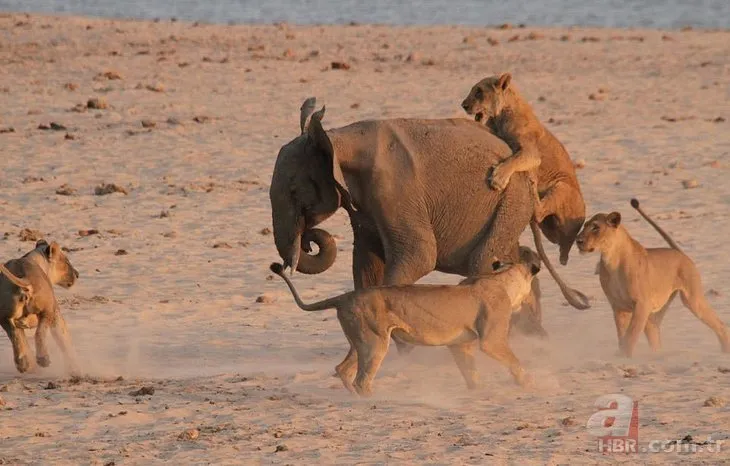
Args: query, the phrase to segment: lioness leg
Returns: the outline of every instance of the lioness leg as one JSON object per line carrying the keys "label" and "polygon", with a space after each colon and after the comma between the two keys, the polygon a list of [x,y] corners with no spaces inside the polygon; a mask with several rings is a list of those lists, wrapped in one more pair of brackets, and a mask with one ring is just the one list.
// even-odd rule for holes
{"label": "lioness leg", "polygon": [[699,319],[714,331],[720,343],[723,352],[730,352],[730,337],[727,326],[722,322],[715,312],[710,306],[705,297],[700,286],[695,285],[689,290],[681,290],[681,296],[683,304]]}
{"label": "lioness leg", "polygon": [[354,393],[355,391],[353,384],[354,375],[357,368],[357,353],[352,343],[350,343],[350,348],[344,360],[340,364],[336,366],[336,372],[346,389]]}
{"label": "lioness leg", "polygon": [[508,345],[508,337],[511,311],[508,307],[503,309],[491,309],[487,319],[482,319],[482,328],[478,329],[480,336],[480,349],[485,353],[503,365],[508,368],[514,379],[519,385],[524,386],[530,382],[526,372]]}
{"label": "lioness leg", "polygon": [[629,311],[614,308],[613,312],[617,335],[619,347],[619,354],[623,354],[622,344],[632,317],[632,313]]}
{"label": "lioness leg", "polygon": [[670,296],[670,297],[666,304],[658,311],[650,315],[649,319],[647,321],[646,326],[644,331],[651,349],[657,353],[661,348],[661,341],[660,326],[668,308],[676,295],[676,292]]}
{"label": "lioness leg", "polygon": [[58,307],[56,307],[53,320],[50,324],[52,334],[63,355],[65,362],[72,373],[78,372],[78,369],[75,355],[71,341],[71,338],[64,319]]}
{"label": "lioness leg", "polygon": [[15,366],[20,373],[23,373],[29,370],[31,366],[30,360],[28,355],[27,342],[24,331],[23,329],[16,328],[14,324],[7,319],[0,320],[0,324],[8,336],[12,344],[13,349]]}
{"label": "lioness leg", "polygon": [[50,358],[46,342],[46,338],[49,332],[49,326],[48,319],[44,313],[39,318],[35,334],[36,354],[36,361],[40,367],[48,367],[50,364]]}
{"label": "lioness leg", "polygon": [[636,305],[624,337],[620,345],[620,349],[626,357],[632,357],[634,349],[639,339],[645,328],[651,312],[651,309],[643,303],[639,302]]}
{"label": "lioness leg", "polygon": [[355,342],[358,362],[357,374],[353,385],[356,391],[360,396],[367,397],[372,394],[372,382],[388,350],[390,335],[380,336],[368,331],[368,334],[362,336],[360,340]]}
{"label": "lioness leg", "polygon": [[467,385],[468,390],[477,388],[478,378],[475,364],[474,351],[476,346],[475,342],[464,343],[466,344],[454,345],[448,347]]}

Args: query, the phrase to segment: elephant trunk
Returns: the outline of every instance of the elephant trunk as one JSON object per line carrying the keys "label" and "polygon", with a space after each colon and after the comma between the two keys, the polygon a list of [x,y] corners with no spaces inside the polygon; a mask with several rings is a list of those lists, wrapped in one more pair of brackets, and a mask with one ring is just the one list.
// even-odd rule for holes
{"label": "elephant trunk", "polygon": [[[321,273],[331,267],[335,260],[337,252],[335,241],[328,232],[320,229],[305,229],[305,220],[303,216],[294,214],[294,209],[284,209],[284,211],[273,208],[273,227],[274,239],[277,250],[285,266],[306,274],[316,274]],[[308,253],[312,251],[311,243],[317,244],[319,251],[315,256]]]}

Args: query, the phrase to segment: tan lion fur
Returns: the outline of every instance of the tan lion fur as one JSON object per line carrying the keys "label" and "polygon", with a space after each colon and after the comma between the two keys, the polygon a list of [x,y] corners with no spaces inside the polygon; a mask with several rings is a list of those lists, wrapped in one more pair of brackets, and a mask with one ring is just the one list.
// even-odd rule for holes
{"label": "tan lion fur", "polygon": [[72,352],[71,339],[54,293],[53,284],[67,288],[72,286],[78,277],[78,273],[56,242],[48,243],[44,240],[39,240],[34,249],[19,259],[13,259],[0,266],[0,324],[8,336],[12,344],[16,369],[22,373],[28,371],[32,366],[28,351],[24,329],[35,327],[36,359],[39,366],[46,367],[51,363],[46,343],[46,335],[50,329],[71,370],[75,370],[75,363]]}
{"label": "tan lion fur", "polygon": [[724,352],[730,352],[730,334],[727,327],[720,319],[705,298],[699,272],[691,259],[679,249],[675,242],[652,220],[640,209],[638,201],[632,199],[631,205],[655,228],[671,247],[667,248],[645,248],[631,236],[621,222],[621,216],[618,212],[595,214],[585,225],[576,242],[581,253],[600,252],[601,258],[597,268],[602,288],[613,310],[619,343],[620,352],[631,358],[640,335],[644,332],[653,351],[661,349],[660,326],[665,313],[675,296],[679,294],[684,305],[700,320],[713,330],[717,336]]}
{"label": "tan lion fur", "polygon": [[338,319],[350,344],[350,349],[345,359],[335,368],[346,389],[368,397],[372,392],[372,382],[388,350],[390,338],[402,343],[427,346],[448,346],[470,390],[477,386],[474,352],[478,339],[481,350],[508,368],[517,383],[524,386],[530,379],[507,343],[512,311],[518,308],[530,293],[532,278],[539,270],[538,262],[530,261],[503,266],[495,262],[495,273],[465,279],[458,285],[408,285],[373,287],[353,291],[309,305],[303,303],[289,278],[285,275],[281,264],[271,264],[271,270],[283,278],[289,287],[298,306],[307,312],[336,308]]}
{"label": "tan lion fur", "polygon": [[[585,205],[573,162],[564,146],[538,119],[530,106],[517,89],[509,73],[498,76],[490,76],[474,85],[462,103],[464,110],[486,126],[491,132],[506,142],[513,151],[512,155],[493,167],[489,177],[490,187],[503,191],[516,172],[528,172],[536,184],[540,201],[535,207],[534,215],[539,224],[553,214],[560,223],[567,223],[573,231],[573,236],[579,232],[585,218]],[[567,251],[561,250],[561,263],[567,263]]]}

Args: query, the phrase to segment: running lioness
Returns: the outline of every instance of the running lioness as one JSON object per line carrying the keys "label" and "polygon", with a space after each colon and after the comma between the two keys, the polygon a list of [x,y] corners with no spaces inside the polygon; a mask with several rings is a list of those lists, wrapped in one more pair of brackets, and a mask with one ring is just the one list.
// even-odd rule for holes
{"label": "running lioness", "polygon": [[680,294],[683,304],[697,317],[715,332],[724,352],[730,352],[730,335],[728,329],[705,299],[700,276],[695,264],[661,228],[642,211],[637,200],[632,198],[631,204],[659,233],[671,248],[645,248],[631,237],[621,222],[621,216],[618,212],[595,214],[585,225],[575,241],[581,253],[588,253],[598,250],[602,255],[597,269],[602,287],[613,309],[621,353],[628,357],[632,356],[636,344],[643,331],[653,351],[660,350],[660,325],[666,311],[676,294]]}
{"label": "running lioness", "polygon": [[448,346],[469,388],[478,386],[474,357],[474,349],[479,339],[480,349],[508,368],[517,383],[524,386],[530,379],[508,345],[509,325],[513,310],[518,308],[529,294],[533,277],[539,270],[538,262],[504,265],[495,261],[493,274],[467,278],[458,285],[410,285],[371,287],[350,292],[312,304],[302,302],[290,279],[284,274],[282,264],[272,263],[270,269],[286,281],[298,306],[305,311],[315,311],[336,308],[338,319],[350,344],[350,349],[345,359],[335,369],[347,389],[362,396],[370,396],[372,382],[388,349],[391,336],[396,341],[413,345],[436,346]]}

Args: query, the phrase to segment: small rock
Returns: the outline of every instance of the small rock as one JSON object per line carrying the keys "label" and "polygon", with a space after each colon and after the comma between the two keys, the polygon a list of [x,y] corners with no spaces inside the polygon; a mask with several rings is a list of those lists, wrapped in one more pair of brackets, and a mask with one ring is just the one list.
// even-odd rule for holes
{"label": "small rock", "polygon": [[720,116],[711,120],[712,122],[717,123],[721,123],[726,121],[726,119],[724,117]]}
{"label": "small rock", "polygon": [[575,426],[577,423],[575,417],[571,416],[564,418],[560,420],[561,425],[566,427]]}
{"label": "small rock", "polygon": [[266,227],[261,230],[260,231],[259,233],[264,236],[269,235],[273,232],[272,231],[270,228]]}
{"label": "small rock", "polygon": [[605,94],[601,93],[592,93],[588,95],[589,100],[598,101],[603,101],[605,100],[607,96]]}
{"label": "small rock", "polygon": [[711,288],[707,291],[707,295],[714,297],[717,297],[722,295],[723,294],[719,291]]}
{"label": "small rock", "polygon": [[517,34],[512,36],[506,41],[511,42],[515,42],[519,40],[520,38],[519,34]]}
{"label": "small rock", "polygon": [[713,396],[708,397],[703,404],[704,407],[719,407],[721,408],[726,406],[728,401],[721,397]]}
{"label": "small rock", "polygon": [[150,396],[154,395],[155,391],[155,388],[151,386],[144,386],[139,389],[128,393],[131,396]]}
{"label": "small rock", "polygon": [[623,368],[625,378],[635,378],[638,376],[638,372],[636,368],[630,367],[626,368]]}
{"label": "small rock", "polygon": [[165,86],[159,83],[157,83],[155,84],[146,85],[145,88],[150,91],[154,92],[161,93],[165,91]]}
{"label": "small rock", "polygon": [[88,229],[86,230],[80,230],[78,231],[78,235],[82,237],[86,237],[99,234],[99,230],[95,229]]}
{"label": "small rock", "polygon": [[194,117],[193,116],[193,121],[194,121],[201,124],[209,122],[211,119],[210,117],[203,115],[199,115]]}
{"label": "small rock", "polygon": [[180,440],[193,441],[199,438],[200,433],[198,429],[188,429],[181,433],[178,437]]}
{"label": "small rock", "polygon": [[662,40],[665,41],[673,41],[674,39],[672,37],[665,34],[666,35],[662,35]]}
{"label": "small rock", "polygon": [[430,59],[426,59],[421,62],[423,66],[434,66],[436,63],[434,59],[428,58]]}
{"label": "small rock", "polygon": [[61,386],[52,381],[50,381],[44,388],[44,389],[49,390],[59,389],[60,387]]}
{"label": "small rock", "polygon": [[228,249],[232,249],[232,246],[226,242],[218,242],[213,245],[214,250],[215,249],[221,248]]}
{"label": "small rock", "polygon": [[500,25],[499,24],[498,29],[504,30],[511,29],[514,27],[509,23],[504,23]]}
{"label": "small rock", "polygon": [[78,84],[70,82],[64,84],[63,88],[70,91],[74,91],[78,89]]}
{"label": "small rock", "polygon": [[285,50],[282,55],[285,58],[295,58],[296,55],[292,49],[289,48]]}
{"label": "small rock", "polygon": [[3,127],[5,128],[0,128],[0,134],[14,133],[15,132],[15,128],[13,127]]}
{"label": "small rock", "polygon": [[169,117],[166,121],[168,124],[173,125],[181,125],[181,124],[180,120],[174,117]]}
{"label": "small rock", "polygon": [[30,176],[26,176],[22,181],[23,184],[26,184],[45,181],[43,177]]}
{"label": "small rock", "polygon": [[417,62],[421,61],[421,54],[417,52],[413,51],[414,52],[409,53],[405,61],[410,63],[411,62]]}
{"label": "small rock", "polygon": [[75,189],[71,187],[67,184],[64,184],[57,188],[55,192],[58,195],[70,196],[76,193],[76,189]]}
{"label": "small rock", "polygon": [[120,80],[123,78],[122,77],[118,72],[114,71],[108,71],[101,73],[97,74],[94,78],[94,80]]}
{"label": "small rock", "polygon": [[268,295],[261,295],[257,297],[255,301],[256,303],[269,304],[275,302],[274,298]]}
{"label": "small rock", "polygon": [[287,446],[284,444],[279,444],[281,445],[277,445],[275,449],[275,452],[284,452],[289,450]]}
{"label": "small rock", "polygon": [[106,183],[100,185],[95,188],[95,194],[99,196],[104,195],[115,193],[121,193],[127,196],[128,191],[124,188],[113,183]]}
{"label": "small rock", "polygon": [[723,373],[721,374],[726,374],[730,373],[730,367],[718,367],[718,372]]}
{"label": "small rock", "polygon": [[487,43],[491,46],[495,46],[499,45],[499,41],[498,40],[491,37],[488,37],[487,39]]}
{"label": "small rock", "polygon": [[332,62],[331,63],[331,69],[336,70],[349,70],[351,67],[349,63],[337,61],[334,61]]}
{"label": "small rock", "polygon": [[141,120],[141,124],[143,128],[152,128],[156,127],[156,122],[151,120]]}
{"label": "small rock", "polygon": [[94,109],[99,109],[99,110],[108,108],[108,104],[107,102],[104,98],[100,97],[94,97],[87,100],[87,108]]}
{"label": "small rock", "polygon": [[19,232],[18,236],[21,241],[31,241],[35,242],[43,237],[42,233],[40,231],[26,228],[24,228]]}
{"label": "small rock", "polygon": [[122,249],[118,249],[114,254],[115,256],[119,256],[128,255],[128,253],[126,250]]}
{"label": "small rock", "polygon": [[534,32],[530,32],[526,38],[526,40],[539,40],[544,38],[544,35],[539,33]]}
{"label": "small rock", "polygon": [[573,163],[576,169],[581,169],[585,168],[586,164],[586,161],[583,159],[579,159]]}
{"label": "small rock", "polygon": [[77,136],[69,133],[66,133],[64,137],[65,140],[76,140],[77,138]]}
{"label": "small rock", "polygon": [[356,109],[360,108],[360,104],[358,103],[354,103],[350,105],[351,110],[352,109]]}
{"label": "small rock", "polygon": [[561,41],[566,42],[571,40],[571,36],[566,34],[565,35],[561,35],[560,38]]}
{"label": "small rock", "polygon": [[682,186],[686,189],[691,189],[699,187],[699,182],[695,179],[689,179],[687,180],[683,180],[682,182]]}
{"label": "small rock", "polygon": [[169,231],[171,232],[167,232],[163,233],[163,237],[168,238],[175,238],[177,237],[177,233],[174,231]]}

